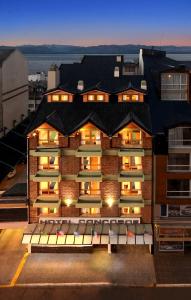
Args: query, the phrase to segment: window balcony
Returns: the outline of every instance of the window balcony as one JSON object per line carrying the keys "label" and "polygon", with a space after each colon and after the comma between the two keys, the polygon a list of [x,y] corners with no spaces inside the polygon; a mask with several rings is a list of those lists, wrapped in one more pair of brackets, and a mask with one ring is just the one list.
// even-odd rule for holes
{"label": "window balcony", "polygon": [[48,197],[46,198],[40,197],[40,198],[38,197],[35,201],[33,205],[33,207],[41,208],[54,209],[52,208],[57,209],[60,207],[61,202],[62,201],[58,199],[51,197],[53,198]]}
{"label": "window balcony", "polygon": [[96,196],[100,197],[100,189],[81,189],[80,192],[80,196],[81,200],[84,196],[84,198],[88,197],[92,198],[93,197],[98,197]]}
{"label": "window balcony", "polygon": [[131,190],[121,189],[121,197],[125,199],[142,199],[142,190],[137,190],[139,189],[135,190]]}
{"label": "window balcony", "polygon": [[119,207],[144,207],[144,201],[142,197],[142,191],[140,190],[133,190],[131,191],[121,190],[121,194],[119,203]]}
{"label": "window balcony", "polygon": [[170,139],[168,143],[169,148],[178,148],[191,147],[191,139]]}
{"label": "window balcony", "polygon": [[181,165],[175,164],[177,165],[168,165],[167,167],[167,171],[170,172],[191,172],[191,165]]}
{"label": "window balcony", "polygon": [[121,147],[127,148],[130,147],[138,148],[142,147],[143,141],[140,139],[122,139],[121,143]]}
{"label": "window balcony", "polygon": [[80,197],[77,202],[75,206],[77,207],[75,208],[101,208],[102,206],[102,202],[101,197],[96,197],[84,199],[85,198]]}
{"label": "window balcony", "polygon": [[191,198],[191,192],[190,190],[178,191],[179,190],[175,191],[172,191],[168,190],[167,193],[167,197],[170,198]]}
{"label": "window balcony", "polygon": [[79,146],[78,150],[76,152],[76,157],[83,157],[92,156],[96,157],[94,156],[100,156],[98,157],[102,156],[102,153],[101,144],[86,144]]}
{"label": "window balcony", "polygon": [[173,128],[169,129],[168,134],[168,144],[169,148],[183,148],[190,147],[191,145],[191,127],[175,127],[177,128]]}
{"label": "window balcony", "polygon": [[96,166],[93,168],[87,169],[82,167],[81,171],[79,172],[77,177],[76,180],[78,182],[82,182],[99,181],[99,182],[102,181],[102,175],[101,171],[100,166]]}
{"label": "window balcony", "polygon": [[119,149],[118,154],[118,156],[122,157],[125,156],[133,156],[140,157],[144,156],[144,149],[139,148],[133,147],[135,148],[123,148]]}
{"label": "window balcony", "polygon": [[142,181],[140,182],[144,181],[144,176],[142,168],[142,165],[139,165],[129,166],[129,164],[124,164],[126,165],[122,165],[122,169],[119,176],[118,181],[122,182],[125,181]]}
{"label": "window balcony", "polygon": [[42,182],[47,181],[60,182],[61,178],[61,174],[60,174],[59,170],[46,169],[44,170],[40,170],[36,173],[35,177],[34,175],[30,175],[31,180],[32,180],[36,182]]}
{"label": "window balcony", "polygon": [[36,150],[30,150],[30,154],[31,156],[40,157],[57,157],[59,156],[61,151],[60,151],[59,147],[53,148],[54,147],[42,148],[38,146]]}
{"label": "window balcony", "polygon": [[87,138],[85,139],[81,138],[81,145],[101,145],[101,139],[99,138]]}

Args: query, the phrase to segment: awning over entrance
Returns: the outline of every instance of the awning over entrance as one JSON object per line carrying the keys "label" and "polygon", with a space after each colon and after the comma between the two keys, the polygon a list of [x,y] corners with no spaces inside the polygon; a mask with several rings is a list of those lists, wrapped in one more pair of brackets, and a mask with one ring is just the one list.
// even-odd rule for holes
{"label": "awning over entrance", "polygon": [[111,244],[122,245],[131,244],[144,245],[142,244],[151,245],[153,242],[153,235],[152,228],[151,224],[128,224],[122,221],[108,220],[104,220],[96,221],[86,219],[88,220],[81,220],[77,223],[72,223],[71,220],[66,220],[60,221],[55,224],[54,221],[47,223],[48,222],[37,224],[29,224],[25,231],[23,235],[22,244],[41,245],[59,245],[57,246],[74,245],[72,246],[79,245],[83,246],[90,245],[106,245]]}

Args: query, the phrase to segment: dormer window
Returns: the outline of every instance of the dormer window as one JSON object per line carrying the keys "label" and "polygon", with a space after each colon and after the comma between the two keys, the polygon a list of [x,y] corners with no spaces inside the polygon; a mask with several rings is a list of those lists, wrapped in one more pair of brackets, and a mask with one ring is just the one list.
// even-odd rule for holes
{"label": "dormer window", "polygon": [[61,101],[69,101],[69,95],[67,94],[63,94],[65,95],[61,95]]}
{"label": "dormer window", "polygon": [[104,101],[104,95],[100,94],[96,94],[98,95],[88,95],[88,101]]}
{"label": "dormer window", "polygon": [[47,94],[48,102],[72,102],[73,100],[73,94],[60,90],[55,90],[54,92],[48,93]]}
{"label": "dormer window", "polygon": [[122,98],[124,102],[125,101],[131,101],[133,102],[136,101],[134,102],[139,101],[139,95],[137,94],[127,95],[129,94],[124,94]]}
{"label": "dormer window", "polygon": [[86,93],[83,94],[83,102],[108,102],[109,100],[109,94],[108,94],[104,92],[100,91],[96,90],[98,91],[93,91]]}
{"label": "dormer window", "polygon": [[53,94],[51,99],[52,101],[50,102],[69,102],[69,95],[67,94],[59,94],[61,95],[54,94],[54,96]]}
{"label": "dormer window", "polygon": [[169,100],[180,101],[184,101],[188,100],[188,96],[189,76],[187,73],[179,73],[176,72],[172,73],[162,73],[161,76],[161,100]]}
{"label": "dormer window", "polygon": [[55,102],[59,101],[59,95],[52,95],[52,99],[51,100]]}
{"label": "dormer window", "polygon": [[118,102],[143,102],[144,100],[144,95],[143,93],[131,90],[127,90],[129,91],[125,91],[118,94]]}

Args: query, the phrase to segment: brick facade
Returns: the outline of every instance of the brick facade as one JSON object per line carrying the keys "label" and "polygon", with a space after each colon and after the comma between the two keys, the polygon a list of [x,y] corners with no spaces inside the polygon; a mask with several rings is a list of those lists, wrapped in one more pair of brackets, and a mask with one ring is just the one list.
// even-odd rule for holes
{"label": "brick facade", "polygon": [[111,180],[109,181],[105,181],[101,182],[101,198],[106,201],[111,198],[115,201],[119,199],[120,197],[120,183],[117,181]]}
{"label": "brick facade", "polygon": [[80,158],[73,156],[62,156],[61,159],[61,174],[64,175],[73,174],[75,175],[79,173],[80,169],[80,165],[81,163]]}
{"label": "brick facade", "polygon": [[67,199],[76,200],[79,198],[79,193],[80,183],[76,182],[73,180],[62,180],[59,185],[60,191],[60,197],[65,200]]}
{"label": "brick facade", "polygon": [[119,157],[117,156],[102,156],[101,160],[101,164],[102,170],[103,175],[114,174],[112,175],[117,174],[119,173]]}
{"label": "brick facade", "polygon": [[[79,199],[80,191],[80,183],[75,181],[75,179],[67,180],[62,179],[62,176],[77,176],[81,168],[81,158],[77,157],[72,153],[71,155],[62,155],[59,159],[59,168],[61,175],[61,180],[59,183],[59,198],[61,199],[62,203],[57,216],[70,217],[80,217],[80,209],[75,207],[73,203],[68,208],[64,201],[68,199],[77,201]],[[101,198],[103,202],[102,208],[100,210],[101,217],[119,217],[121,214],[121,209],[118,207],[117,202],[120,198],[121,190],[121,184],[117,179],[113,180],[108,180],[104,179],[100,184],[100,188]],[[108,155],[103,153],[101,160],[101,171],[103,176],[118,176],[121,170],[122,162],[122,157],[116,155]],[[81,144],[81,137],[80,133],[75,133],[69,137],[65,137],[59,134],[59,147],[63,148],[67,148],[67,150],[77,150]],[[101,132],[101,147],[103,151],[105,150],[120,149],[122,137],[120,134],[116,135],[111,138]],[[152,181],[147,180],[141,183],[142,187],[143,198],[146,200],[152,200]],[[142,159],[143,171],[145,175],[152,175],[152,156],[143,156]],[[34,156],[30,156],[29,160],[30,170],[30,175],[35,175],[38,169],[38,158]],[[38,183],[36,182],[30,181],[29,186],[31,200],[35,200],[38,195]],[[152,147],[151,137],[147,134],[143,132],[143,147],[147,149]],[[30,149],[36,149],[38,142],[38,135],[30,135]],[[30,210],[31,218],[32,222],[36,222],[38,218],[38,209],[32,207]],[[149,208],[149,207],[142,208],[143,219],[148,221],[151,216]],[[113,201],[114,205],[110,208],[109,205],[108,200]],[[131,129],[135,125],[130,125]],[[47,129],[51,126],[47,125]]]}
{"label": "brick facade", "polygon": [[38,157],[30,156],[29,159],[29,165],[30,171],[30,175],[36,175],[36,174],[38,170]]}
{"label": "brick facade", "polygon": [[152,221],[152,206],[148,205],[141,209],[142,221],[142,223],[151,223]]}

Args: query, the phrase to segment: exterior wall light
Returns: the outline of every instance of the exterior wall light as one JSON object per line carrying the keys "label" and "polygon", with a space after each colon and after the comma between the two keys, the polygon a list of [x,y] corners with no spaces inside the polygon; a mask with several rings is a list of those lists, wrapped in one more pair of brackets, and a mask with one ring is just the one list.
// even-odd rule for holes
{"label": "exterior wall light", "polygon": [[108,198],[107,203],[110,208],[113,206],[114,200],[112,198]]}
{"label": "exterior wall light", "polygon": [[72,200],[70,199],[66,199],[65,202],[66,206],[68,207],[72,204]]}

